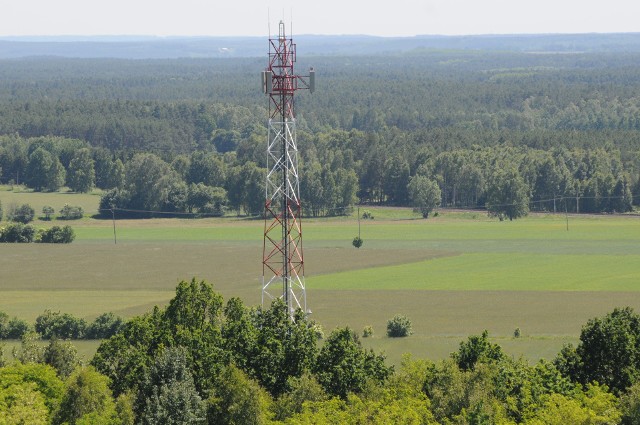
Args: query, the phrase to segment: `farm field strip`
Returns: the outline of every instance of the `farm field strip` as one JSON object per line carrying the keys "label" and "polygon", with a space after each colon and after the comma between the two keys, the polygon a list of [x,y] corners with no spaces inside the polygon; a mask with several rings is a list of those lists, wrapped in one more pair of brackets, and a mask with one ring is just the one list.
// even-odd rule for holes
{"label": "farm field strip", "polygon": [[38,290],[10,290],[2,292],[1,310],[12,316],[17,316],[31,322],[44,311],[43,307],[66,313],[70,313],[87,320],[94,320],[99,314],[110,311],[122,316],[127,317],[142,314],[152,309],[154,305],[160,305],[164,304],[175,295],[175,291],[148,291],[138,290],[126,291],[92,290],[62,290],[56,291]]}
{"label": "farm field strip", "polygon": [[449,290],[471,291],[484,290],[518,291],[523,290],[548,291],[640,291],[640,255],[573,255],[527,254],[517,252],[508,255],[496,253],[472,253],[431,259],[426,261],[393,266],[368,268],[312,277],[307,280],[309,287],[331,290],[342,289],[357,289],[361,290],[380,289]]}
{"label": "farm field strip", "polygon": [[[526,356],[531,359],[552,358],[565,342],[575,342],[581,326],[591,317],[604,314],[617,306],[640,307],[640,217],[571,216],[568,232],[564,216],[536,215],[512,222],[491,221],[481,213],[444,213],[430,220],[413,219],[410,210],[393,210],[391,218],[384,218],[385,210],[375,210],[376,219],[361,222],[364,245],[359,251],[350,245],[358,230],[356,217],[306,220],[303,224],[308,298],[313,317],[329,331],[335,327],[348,325],[359,333],[366,324],[375,327],[375,337],[362,340],[367,346],[384,351],[395,364],[406,351],[420,357],[440,358],[455,350],[461,340],[484,329],[511,354]],[[68,223],[76,230],[77,240],[66,246],[0,244],[0,310],[31,321],[48,307],[89,319],[109,310],[127,318],[150,310],[153,305],[164,305],[173,295],[178,280],[205,279],[227,299],[238,295],[249,305],[259,304],[263,221],[229,218],[221,219],[164,219],[116,220],[117,244],[114,245],[112,220],[35,221],[36,228]],[[385,338],[386,320],[399,313],[411,318],[415,334],[408,339],[396,340]],[[522,329],[522,339],[512,339],[515,327]]]}
{"label": "farm field strip", "polygon": [[[398,362],[404,352],[410,352],[419,357],[438,359],[457,349],[459,342],[465,340],[467,336],[488,330],[493,340],[505,345],[506,352],[518,356],[523,354],[530,360],[553,358],[566,342],[576,342],[581,328],[590,318],[603,315],[618,306],[629,306],[640,310],[640,292],[584,292],[542,291],[458,291],[372,290],[366,291],[345,289],[340,291],[320,290],[310,290],[309,297],[313,311],[312,317],[318,320],[328,332],[335,327],[348,325],[359,333],[367,324],[374,328],[374,338],[364,338],[362,342],[376,349],[384,349],[391,361]],[[385,336],[386,321],[396,314],[403,314],[410,318],[413,324],[413,335],[405,339],[390,339]],[[520,328],[522,336],[518,340],[512,338],[515,328]]]}

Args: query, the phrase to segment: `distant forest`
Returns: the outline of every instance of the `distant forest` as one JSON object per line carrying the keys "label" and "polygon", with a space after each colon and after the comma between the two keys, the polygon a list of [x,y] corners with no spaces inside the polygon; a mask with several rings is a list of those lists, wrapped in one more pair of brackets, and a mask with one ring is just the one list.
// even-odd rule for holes
{"label": "distant forest", "polygon": [[[509,205],[524,202],[530,210],[563,210],[585,212],[624,212],[640,201],[640,57],[640,43],[628,35],[626,52],[545,52],[413,49],[403,53],[341,56],[299,56],[298,69],[302,74],[312,65],[317,71],[317,91],[312,95],[302,92],[296,99],[299,144],[302,161],[302,194],[308,214],[331,215],[345,213],[354,202],[405,205],[417,204],[407,186],[418,174],[439,185],[441,206],[484,208],[490,203]],[[259,72],[267,65],[265,58],[158,59],[154,60],[41,58],[0,60],[0,147],[1,181],[29,181],[28,164],[35,149],[42,148],[57,157],[68,176],[71,157],[60,145],[90,148],[94,167],[109,154],[111,162],[121,161],[122,176],[96,176],[92,185],[125,193],[121,206],[172,211],[188,211],[186,204],[175,205],[167,196],[174,189],[188,197],[190,184],[215,188],[216,212],[225,208],[253,214],[260,208],[234,192],[248,190],[237,183],[243,171],[253,176],[265,167],[267,100],[259,89]],[[161,191],[163,198],[145,203],[127,198],[136,187],[130,176],[144,153],[163,163],[175,178]],[[205,158],[220,172],[208,177],[188,171]]]}

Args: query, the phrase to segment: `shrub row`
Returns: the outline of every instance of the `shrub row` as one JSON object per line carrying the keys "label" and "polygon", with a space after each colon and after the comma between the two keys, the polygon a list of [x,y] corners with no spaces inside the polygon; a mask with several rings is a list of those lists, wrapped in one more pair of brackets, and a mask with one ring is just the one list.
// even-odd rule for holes
{"label": "shrub row", "polygon": [[30,329],[29,324],[25,321],[16,317],[10,319],[8,315],[4,312],[0,311],[0,339],[18,339],[22,337]]}
{"label": "shrub row", "polygon": [[[13,204],[9,206],[7,213],[7,220],[10,221],[25,224],[27,224],[35,219],[35,210],[29,204],[25,204],[18,206]],[[58,218],[61,220],[74,220],[81,219],[84,214],[83,207],[66,204],[60,209]],[[47,205],[42,208],[42,215],[41,219],[46,220],[50,220],[55,211],[53,207]],[[2,205],[0,201],[0,220],[2,220],[3,214]]]}
{"label": "shrub row", "polygon": [[116,333],[123,326],[124,322],[122,318],[110,312],[100,315],[92,322],[88,324],[85,320],[66,313],[54,312],[50,310],[45,310],[45,312],[36,318],[35,324],[33,328],[25,321],[15,317],[10,319],[6,313],[0,311],[0,339],[19,339],[28,332],[33,329],[44,339],[103,339],[108,338]]}
{"label": "shrub row", "polygon": [[5,243],[29,243],[33,242],[40,243],[71,243],[75,238],[75,233],[70,226],[54,226],[48,229],[37,229],[31,225],[19,223],[14,223],[0,228],[0,242]]}

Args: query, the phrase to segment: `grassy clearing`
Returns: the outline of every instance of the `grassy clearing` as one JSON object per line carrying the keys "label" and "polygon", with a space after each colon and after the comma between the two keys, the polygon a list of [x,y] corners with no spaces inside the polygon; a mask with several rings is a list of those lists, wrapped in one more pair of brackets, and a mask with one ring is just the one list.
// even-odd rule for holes
{"label": "grassy clearing", "polygon": [[68,204],[82,207],[86,215],[92,215],[97,212],[100,199],[99,193],[89,194],[71,193],[66,191],[56,192],[52,192],[36,193],[21,186],[10,186],[4,185],[0,187],[0,199],[5,213],[10,205],[15,204],[15,205],[30,204],[34,209],[38,218],[41,215],[42,209],[45,205],[53,206],[56,216],[65,204]]}
{"label": "grassy clearing", "polygon": [[[618,306],[640,307],[640,218],[607,216],[569,217],[569,232],[564,216],[536,215],[512,222],[499,222],[477,212],[442,212],[438,217],[423,221],[406,208],[371,209],[376,219],[361,221],[363,248],[353,249],[351,241],[358,231],[357,216],[304,220],[305,261],[309,304],[315,318],[328,332],[337,326],[349,325],[360,333],[365,325],[373,325],[376,337],[364,340],[365,344],[385,351],[394,363],[407,350],[420,357],[441,358],[457,348],[460,341],[485,329],[512,355],[524,354],[531,359],[554,357],[564,342],[576,340],[582,325],[591,317],[601,315]],[[31,321],[48,307],[90,319],[107,310],[128,317],[147,311],[154,305],[166,303],[173,295],[177,281],[194,277],[209,281],[226,298],[239,295],[249,306],[259,304],[263,221],[229,218],[221,219],[172,219],[116,220],[117,245],[113,243],[113,221],[87,219],[71,222],[78,239],[67,246],[0,244],[0,309]],[[399,312],[413,320],[415,335],[405,339],[385,338],[386,321]],[[67,194],[24,194],[26,199],[59,196],[67,202],[83,205],[66,199],[82,195],[97,203],[98,196]],[[511,337],[515,328],[520,326],[524,337],[514,341]]]}

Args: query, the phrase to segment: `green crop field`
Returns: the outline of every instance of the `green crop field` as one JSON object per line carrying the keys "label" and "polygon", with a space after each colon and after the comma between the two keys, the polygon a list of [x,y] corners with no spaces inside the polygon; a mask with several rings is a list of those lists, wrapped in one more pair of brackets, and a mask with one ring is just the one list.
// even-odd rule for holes
{"label": "green crop field", "polygon": [[[591,317],[604,314],[617,306],[640,307],[640,218],[633,216],[568,216],[558,215],[534,215],[512,222],[498,222],[479,212],[441,211],[438,217],[422,220],[408,209],[370,208],[376,219],[361,221],[362,248],[354,249],[350,242],[358,232],[357,216],[306,220],[303,226],[308,303],[316,320],[329,332],[333,327],[348,325],[360,332],[365,325],[374,326],[374,337],[362,340],[369,346],[386,352],[390,360],[396,363],[404,352],[434,359],[448,355],[467,335],[485,330],[511,354],[524,355],[530,359],[553,358],[564,343],[576,341],[582,325]],[[263,221],[229,217],[222,219],[168,219],[120,220],[112,221],[87,218],[70,222],[78,236],[72,245],[0,244],[0,310],[31,321],[48,308],[90,319],[107,310],[128,317],[148,311],[153,305],[166,303],[172,296],[177,281],[194,277],[209,281],[224,297],[239,296],[249,305],[259,304]],[[0,190],[3,206],[20,195],[19,201],[36,205],[50,203],[57,211],[64,203],[83,204],[86,211],[97,208],[97,195],[15,193]],[[390,339],[385,336],[386,321],[397,313],[406,315],[413,321],[414,335],[404,339]],[[35,227],[47,227],[57,222],[35,221]],[[522,338],[511,338],[516,327],[521,328]],[[50,200],[61,200],[60,206]]]}

